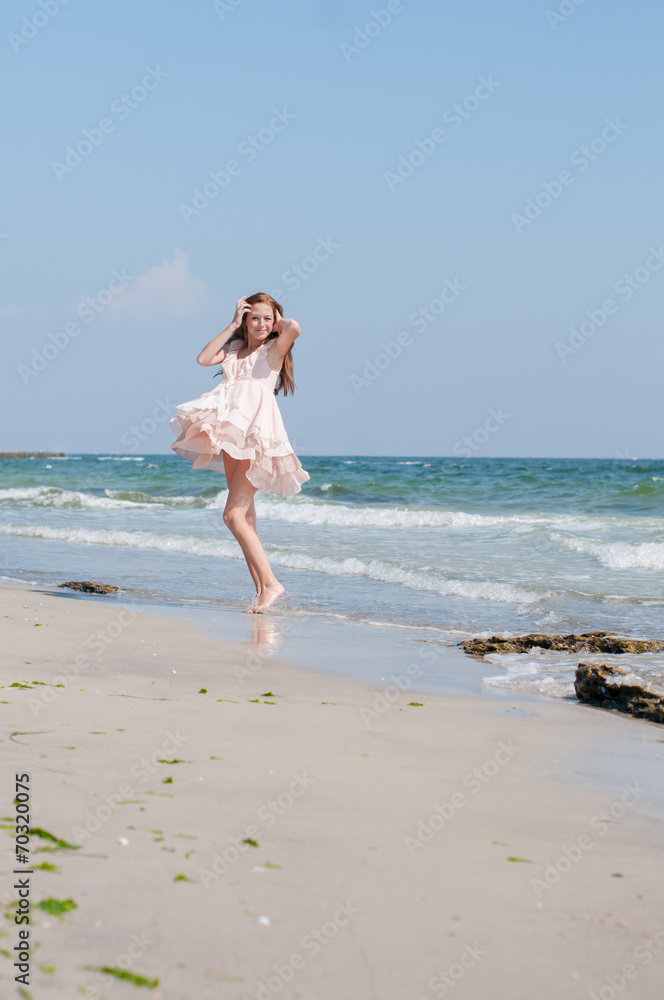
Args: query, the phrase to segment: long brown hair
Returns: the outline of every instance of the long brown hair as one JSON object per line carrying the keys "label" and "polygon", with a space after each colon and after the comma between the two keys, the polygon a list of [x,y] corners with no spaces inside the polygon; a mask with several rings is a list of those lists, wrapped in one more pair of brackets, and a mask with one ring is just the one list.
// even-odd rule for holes
{"label": "long brown hair", "polygon": [[[292,345],[284,358],[274,392],[276,396],[281,390],[285,396],[294,392]],[[273,297],[266,293],[256,293],[246,297],[246,302],[251,305],[258,303],[265,303],[271,307],[275,318],[279,315],[283,318],[283,308]],[[246,326],[246,312],[243,316],[241,325],[228,343],[230,347],[236,339],[242,342],[238,350],[248,346],[248,340]],[[267,341],[278,338],[278,332],[268,336]],[[223,366],[216,372],[214,377],[223,373]]]}

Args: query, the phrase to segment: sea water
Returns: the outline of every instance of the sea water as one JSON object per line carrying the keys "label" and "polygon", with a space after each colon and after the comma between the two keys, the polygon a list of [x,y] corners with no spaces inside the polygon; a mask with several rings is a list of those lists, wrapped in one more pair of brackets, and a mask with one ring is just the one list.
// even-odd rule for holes
{"label": "sea water", "polygon": [[[256,493],[258,531],[274,572],[287,589],[286,611],[421,630],[423,635],[448,643],[469,636],[531,632],[562,633],[601,630],[623,635],[664,638],[664,460],[520,459],[334,456],[299,456],[311,478],[296,497]],[[190,464],[173,454],[98,454],[0,461],[1,573],[4,578],[51,584],[70,579],[92,579],[117,585],[136,598],[242,608],[254,599],[254,587],[239,547],[224,524],[225,477],[211,470],[192,471]],[[491,658],[486,682],[516,690],[569,695],[578,656],[534,652],[525,656]],[[656,684],[664,680],[664,655],[614,659]]]}

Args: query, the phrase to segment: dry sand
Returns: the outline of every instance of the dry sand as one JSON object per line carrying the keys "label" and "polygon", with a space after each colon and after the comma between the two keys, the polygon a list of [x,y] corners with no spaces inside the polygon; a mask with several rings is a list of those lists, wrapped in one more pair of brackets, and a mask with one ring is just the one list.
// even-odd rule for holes
{"label": "dry sand", "polygon": [[[663,727],[564,702],[504,700],[390,691],[381,706],[375,685],[309,670],[241,643],[225,643],[180,620],[137,613],[119,598],[75,598],[55,589],[5,584],[0,587],[3,619],[2,736],[4,816],[11,817],[15,773],[30,772],[34,825],[81,848],[44,851],[52,842],[32,836],[32,863],[57,865],[57,872],[36,868],[32,877],[32,972],[27,997],[204,1000],[284,997],[308,1000],[417,1000],[451,995],[455,1000],[637,997],[660,1000],[664,965],[662,787],[652,783],[662,761]],[[14,850],[12,827],[3,832],[3,951],[10,954],[19,937],[12,916]],[[144,988],[85,966],[118,968],[160,983]],[[19,997],[11,958],[0,964],[2,997]],[[45,899],[74,900],[76,907],[58,918],[36,906]]]}

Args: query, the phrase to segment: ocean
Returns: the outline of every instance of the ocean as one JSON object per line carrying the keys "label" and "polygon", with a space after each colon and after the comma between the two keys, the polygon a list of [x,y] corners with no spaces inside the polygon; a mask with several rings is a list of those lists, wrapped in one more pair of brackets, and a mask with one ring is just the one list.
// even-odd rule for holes
{"label": "ocean", "polygon": [[[299,455],[311,478],[296,497],[256,494],[258,530],[273,570],[288,592],[279,612],[408,629],[447,644],[469,636],[538,632],[561,633],[601,630],[623,635],[664,638],[664,460],[518,459]],[[209,470],[192,471],[190,464],[173,454],[140,455],[90,454],[53,458],[3,459],[0,463],[0,526],[3,579],[52,585],[68,579],[93,579],[119,586],[140,600],[242,608],[253,601],[254,587],[239,548],[221,519],[226,496],[224,476]],[[485,678],[489,686],[569,697],[577,656],[535,653],[512,657],[494,656],[495,675]],[[627,666],[658,689],[664,682],[664,656],[652,654],[638,657],[594,658]]]}

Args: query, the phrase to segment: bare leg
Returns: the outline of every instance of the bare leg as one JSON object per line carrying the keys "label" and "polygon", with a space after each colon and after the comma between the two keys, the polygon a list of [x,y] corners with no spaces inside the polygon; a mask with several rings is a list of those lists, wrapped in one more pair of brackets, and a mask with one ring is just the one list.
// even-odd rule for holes
{"label": "bare leg", "polygon": [[[231,483],[237,470],[240,465],[240,461],[229,455],[226,451],[222,451],[227,485],[230,494]],[[248,524],[256,531],[256,514],[253,496],[247,509],[246,518]],[[261,588],[260,578],[256,569],[252,563],[248,561],[248,567],[255,585],[257,598],[260,596]],[[228,510],[228,500],[226,507]]]}
{"label": "bare leg", "polygon": [[250,522],[250,517],[255,516],[254,499],[256,489],[245,476],[250,463],[249,459],[238,461],[228,485],[229,493],[224,513],[224,521],[240,545],[259,593],[257,604],[248,612],[262,612],[270,606],[284,593],[284,589],[274,576],[255,528]]}

